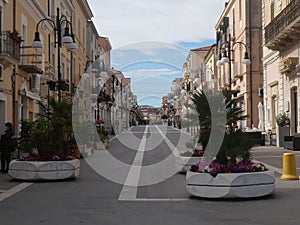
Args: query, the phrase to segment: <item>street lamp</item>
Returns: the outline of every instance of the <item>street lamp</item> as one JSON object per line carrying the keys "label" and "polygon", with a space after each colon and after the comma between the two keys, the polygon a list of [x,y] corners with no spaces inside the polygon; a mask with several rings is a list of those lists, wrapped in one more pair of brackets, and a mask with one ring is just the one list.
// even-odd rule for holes
{"label": "street lamp", "polygon": [[[33,48],[41,48],[43,47],[43,43],[42,43],[40,38],[40,34],[38,30],[40,24],[41,25],[43,22],[48,21],[53,26],[54,30],[55,42],[54,40],[55,48],[57,45],[57,59],[58,63],[57,67],[58,73],[58,83],[59,81],[58,89],[58,93],[59,103],[61,100],[61,88],[60,90],[61,75],[60,48],[62,47],[62,43],[66,44],[66,48],[71,51],[77,49],[77,45],[75,41],[71,23],[64,14],[60,16],[59,8],[57,8],[57,11],[56,20],[55,20],[48,18],[41,19],[37,24],[36,26],[35,37],[33,42],[32,45]],[[44,26],[41,27],[44,31],[47,28]],[[64,26],[64,34],[62,37],[62,30]],[[69,27],[70,25],[71,30],[71,34],[70,32]]]}
{"label": "street lamp", "polygon": [[[237,42],[233,42],[233,44],[231,47],[231,36],[232,35],[228,34],[229,41],[226,41],[225,46],[227,43],[227,50],[226,52],[226,47],[224,51],[223,52],[223,57],[220,52],[216,65],[219,67],[225,64],[226,63],[228,63],[229,75],[229,90],[231,91],[232,78],[231,77],[231,62],[235,61],[232,58],[231,54],[234,50],[233,47],[237,44],[239,44],[245,47],[246,50],[243,57],[242,62],[245,65],[250,65],[251,61],[250,62],[248,51],[247,53],[247,48],[248,48],[246,44],[242,42],[238,41]],[[253,113],[252,86],[252,77],[251,77],[250,78],[250,111],[251,127],[253,123]],[[251,76],[251,70],[250,68],[250,76]],[[227,54],[228,51],[228,56]]]}
{"label": "street lamp", "polygon": [[[217,66],[219,67],[225,64],[226,63],[228,63],[229,69],[229,88],[231,92],[232,77],[231,79],[231,62],[235,61],[232,58],[231,54],[234,50],[233,48],[236,44],[240,44],[244,46],[246,49],[242,62],[245,65],[249,65],[250,63],[250,61],[249,56],[247,50],[247,46],[245,43],[241,42],[234,42],[232,46],[231,45],[231,36],[229,33],[228,38],[229,36],[229,41],[226,41],[227,47],[227,52],[226,49],[223,51],[223,57],[221,53],[219,53],[218,59],[216,63]],[[228,55],[227,53],[228,51]]]}
{"label": "street lamp", "polygon": [[[117,82],[116,87],[118,84],[118,79],[117,79],[115,74],[113,73],[111,76],[111,81],[110,85],[111,89],[111,99],[113,103],[114,103],[115,99],[115,80],[117,80]],[[114,113],[115,107],[114,109],[114,104],[111,107],[111,135],[115,135],[114,127],[114,123],[113,125],[115,118],[114,118],[115,116],[115,111]]]}

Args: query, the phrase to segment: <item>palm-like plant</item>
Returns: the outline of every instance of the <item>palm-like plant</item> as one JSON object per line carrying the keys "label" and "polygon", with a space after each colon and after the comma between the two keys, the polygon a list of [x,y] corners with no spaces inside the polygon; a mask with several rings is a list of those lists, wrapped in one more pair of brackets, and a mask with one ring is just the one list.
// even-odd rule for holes
{"label": "palm-like plant", "polygon": [[212,119],[212,115],[208,98],[212,106],[213,105],[217,107],[212,110],[223,111],[221,103],[218,107],[217,100],[221,97],[218,95],[223,95],[222,98],[224,101],[226,109],[226,123],[227,128],[222,145],[217,155],[216,160],[217,161],[224,164],[227,164],[229,159],[231,163],[235,163],[237,158],[241,158],[245,160],[250,160],[250,153],[249,151],[252,146],[245,133],[235,129],[237,122],[247,119],[247,115],[244,115],[244,110],[238,106],[236,99],[232,98],[232,96],[236,91],[223,90],[222,93],[217,93],[206,91],[199,91],[194,94],[191,98],[195,106],[198,116],[200,127],[199,143],[201,143],[204,149],[206,148],[209,140],[212,128],[211,125]]}
{"label": "palm-like plant", "polygon": [[[72,105],[71,101],[66,100],[58,101],[53,97],[49,97],[47,105],[40,101],[38,103],[41,112],[37,114],[37,120],[33,122],[23,122],[22,126],[22,130],[26,128],[27,138],[31,141],[30,146],[36,148],[40,155],[54,154],[63,155],[68,147],[75,144],[75,141],[72,126]],[[24,144],[22,150],[29,151],[30,153],[31,149]],[[21,140],[22,138],[22,131],[21,133]]]}

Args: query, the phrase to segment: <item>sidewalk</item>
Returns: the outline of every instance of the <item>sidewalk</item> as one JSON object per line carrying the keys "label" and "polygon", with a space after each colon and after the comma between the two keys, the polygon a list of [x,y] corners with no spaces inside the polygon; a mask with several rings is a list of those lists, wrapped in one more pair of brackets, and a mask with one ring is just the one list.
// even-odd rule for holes
{"label": "sidewalk", "polygon": [[295,153],[296,159],[296,165],[298,177],[300,174],[300,151],[295,151],[284,149],[283,147],[269,146],[257,146],[253,148],[252,152],[253,160],[260,162],[261,162],[267,166],[267,167],[275,172],[276,180],[275,185],[276,183],[276,191],[277,193],[287,191],[283,189],[300,189],[300,180],[280,180],[280,178],[282,174],[282,162],[283,154],[286,153]]}

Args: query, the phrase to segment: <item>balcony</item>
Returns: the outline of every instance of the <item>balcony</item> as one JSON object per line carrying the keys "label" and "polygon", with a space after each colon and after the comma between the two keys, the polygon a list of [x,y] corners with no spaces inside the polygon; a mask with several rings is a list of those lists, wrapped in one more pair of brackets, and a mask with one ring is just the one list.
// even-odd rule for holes
{"label": "balcony", "polygon": [[7,63],[12,64],[18,64],[20,59],[20,47],[21,39],[17,39],[13,37],[12,33],[9,31],[2,31],[0,37],[0,62],[3,64]]}
{"label": "balcony", "polygon": [[28,73],[33,74],[43,74],[45,69],[45,63],[43,58],[42,50],[37,48],[33,48],[30,46],[22,46],[21,48],[21,52],[20,57],[21,61],[19,65],[19,68]]}
{"label": "balcony", "polygon": [[287,48],[291,44],[297,42],[300,38],[300,0],[292,0],[286,8],[267,25],[265,29],[265,46],[274,51],[281,51]]}

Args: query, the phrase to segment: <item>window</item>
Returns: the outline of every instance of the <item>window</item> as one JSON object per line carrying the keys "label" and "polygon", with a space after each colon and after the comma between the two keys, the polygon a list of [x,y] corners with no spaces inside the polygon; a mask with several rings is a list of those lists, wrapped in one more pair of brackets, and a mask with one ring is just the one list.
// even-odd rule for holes
{"label": "window", "polygon": [[[0,31],[2,31],[2,7],[0,7]],[[0,53],[2,53],[2,41],[1,38],[2,40],[2,35],[0,35]]]}
{"label": "window", "polygon": [[241,1],[243,0],[239,0],[239,20],[242,20],[242,4]]}
{"label": "window", "polygon": [[78,73],[79,71],[79,76],[81,76],[81,64],[79,64],[79,70]]}
{"label": "window", "polygon": [[76,59],[74,56],[73,58],[72,61],[73,59],[72,66],[72,76],[71,74],[72,78],[72,82],[76,84]]}
{"label": "window", "polygon": [[76,16],[75,12],[73,13],[72,14],[72,24],[73,26],[72,25],[73,31],[73,33],[76,33]]}
{"label": "window", "polygon": [[[22,35],[23,45],[27,46],[26,45],[27,41],[27,28],[25,24],[23,24],[22,27],[22,33],[21,37]],[[23,65],[27,64],[27,58],[29,57],[22,57],[22,64],[25,64]],[[27,53],[27,49],[23,48],[22,50],[22,54],[25,55]],[[43,43],[43,40],[41,36],[41,40]]]}
{"label": "window", "polygon": [[237,76],[238,74],[238,64],[240,63],[236,62],[234,64],[234,76]]}
{"label": "window", "polygon": [[86,46],[85,39],[85,29],[83,27],[83,45]]}
{"label": "window", "polygon": [[55,74],[55,67],[56,69],[55,64],[55,55],[53,52],[52,57],[51,63],[52,65],[52,70],[54,76]]}
{"label": "window", "polygon": [[235,36],[235,22],[236,24],[235,17],[235,10],[233,7],[232,14],[232,34],[234,38]]}
{"label": "window", "polygon": [[50,15],[52,19],[55,19],[55,2],[54,1],[56,0],[51,0],[51,10],[50,8],[51,12],[50,10]]}
{"label": "window", "polygon": [[36,92],[40,90],[40,79],[39,75],[33,74],[30,79],[30,87],[31,91],[32,91]]}
{"label": "window", "polygon": [[81,31],[80,20],[78,20],[78,37],[80,41],[81,39]]}
{"label": "window", "polygon": [[28,119],[28,99],[25,95],[21,95],[21,119]]}
{"label": "window", "polygon": [[61,57],[61,79],[65,79],[65,57],[63,54]]}
{"label": "window", "polygon": [[273,20],[275,16],[275,7],[274,0],[272,0],[270,7],[271,16],[271,20]]}

